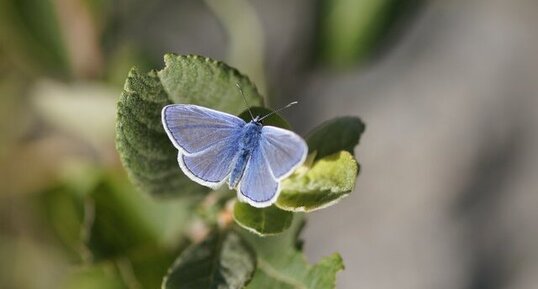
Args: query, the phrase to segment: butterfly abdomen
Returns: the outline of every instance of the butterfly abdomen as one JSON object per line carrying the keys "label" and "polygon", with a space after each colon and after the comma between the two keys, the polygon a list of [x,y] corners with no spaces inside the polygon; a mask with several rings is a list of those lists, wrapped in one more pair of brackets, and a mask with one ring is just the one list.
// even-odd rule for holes
{"label": "butterfly abdomen", "polygon": [[238,151],[236,159],[231,173],[229,179],[229,188],[236,188],[242,176],[253,150],[258,146],[261,133],[262,125],[257,122],[250,122],[243,127],[242,137],[239,142]]}

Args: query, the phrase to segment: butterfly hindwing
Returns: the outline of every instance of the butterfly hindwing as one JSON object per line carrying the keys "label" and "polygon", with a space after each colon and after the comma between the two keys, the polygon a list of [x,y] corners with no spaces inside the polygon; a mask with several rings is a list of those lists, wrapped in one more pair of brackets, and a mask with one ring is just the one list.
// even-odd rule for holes
{"label": "butterfly hindwing", "polygon": [[255,207],[265,207],[271,205],[277,198],[280,187],[280,185],[273,175],[267,162],[263,152],[259,146],[254,149],[247,164],[238,187],[238,196],[240,200],[248,203]]}
{"label": "butterfly hindwing", "polygon": [[[178,152],[178,161],[180,166],[187,176],[194,180],[202,184],[212,188],[217,188],[224,183],[232,168],[234,158],[237,153],[237,141],[225,139],[223,141],[213,145],[205,150],[199,153],[188,155]],[[195,180],[192,176],[196,178]]]}
{"label": "butterfly hindwing", "polygon": [[230,172],[233,160],[237,152],[237,148],[242,129],[245,122],[238,117],[202,107],[193,105],[177,104],[164,107],[162,113],[163,124],[169,137],[178,150],[178,163],[185,174],[193,180],[203,185],[213,188],[219,187],[226,179]]}

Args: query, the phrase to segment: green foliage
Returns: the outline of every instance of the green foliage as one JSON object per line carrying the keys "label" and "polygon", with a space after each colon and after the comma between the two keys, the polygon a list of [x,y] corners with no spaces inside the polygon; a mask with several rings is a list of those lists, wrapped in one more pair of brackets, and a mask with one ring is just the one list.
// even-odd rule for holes
{"label": "green foliage", "polygon": [[344,266],[341,258],[337,253],[324,258],[314,266],[307,263],[304,256],[297,247],[298,240],[297,239],[304,222],[301,218],[296,218],[291,228],[284,233],[276,236],[262,237],[252,234],[243,234],[248,243],[253,247],[256,252],[258,261],[258,267],[252,280],[246,289],[270,289],[274,288],[291,289],[299,288],[310,289],[328,289],[335,288],[336,273],[344,269]]}
{"label": "green foliage", "polygon": [[67,185],[63,185],[51,188],[37,195],[35,202],[39,215],[44,223],[44,225],[49,227],[56,240],[62,244],[66,251],[74,260],[81,260],[80,247],[82,240],[80,233],[84,220],[83,196],[77,193],[77,189]]}
{"label": "green foliage", "polygon": [[244,101],[236,85],[240,84],[250,105],[260,105],[263,101],[253,84],[236,70],[223,63],[199,56],[180,56],[168,54],[165,57],[166,67],[162,70],[144,75],[133,69],[129,74],[122,94],[118,103],[118,113],[116,138],[117,148],[123,163],[134,183],[142,190],[154,195],[169,196],[188,195],[201,196],[209,190],[189,180],[179,169],[176,161],[177,151],[170,143],[162,126],[160,113],[164,106],[171,103],[192,103],[235,114],[239,114],[245,108]]}
{"label": "green foliage", "polygon": [[161,200],[150,198],[130,185],[125,176],[110,172],[103,172],[88,167],[69,177],[70,181],[45,191],[34,200],[44,224],[50,228],[57,240],[63,245],[64,249],[74,262],[86,261],[85,266],[67,278],[66,288],[94,288],[92,284],[98,284],[104,288],[123,288],[132,287],[127,283],[136,283],[138,288],[158,288],[167,269],[177,255],[187,243],[185,232],[194,209],[189,199]]}
{"label": "green foliage", "polygon": [[384,16],[391,3],[398,1],[376,0],[324,0],[326,8],[321,21],[321,37],[320,42],[323,46],[321,52],[324,59],[334,65],[348,65],[358,59],[364,58],[369,51],[377,35]]}
{"label": "green foliage", "polygon": [[231,230],[230,232],[215,232],[211,235],[203,242],[186,249],[180,257],[176,260],[163,281],[162,289],[210,289],[214,288],[225,289],[239,289],[244,287],[251,279],[256,267],[256,261],[255,256],[251,248],[243,241],[241,237]]}
{"label": "green foliage", "polygon": [[167,54],[164,59],[166,65],[164,69],[157,73],[163,86],[171,101],[175,103],[189,103],[209,107],[221,111],[236,115],[243,111],[245,106],[241,95],[236,85],[238,84],[243,91],[249,105],[254,106],[263,105],[263,100],[257,91],[256,87],[252,84],[248,78],[240,74],[236,69],[232,68],[225,64],[205,57],[193,55],[184,56],[171,54]]}
{"label": "green foliage", "polygon": [[209,190],[192,182],[178,170],[176,158],[177,152],[174,147],[170,146],[168,138],[161,123],[160,111],[162,107],[170,103],[167,95],[164,91],[155,72],[144,75],[133,69],[129,74],[122,94],[118,102],[116,136],[116,145],[122,161],[131,179],[141,190],[154,195],[165,196],[171,196],[195,194],[202,195]]}
{"label": "green foliage", "polygon": [[359,143],[360,137],[366,128],[364,124],[358,117],[340,117],[325,122],[311,132],[307,140],[310,154],[304,166],[296,171],[292,176],[282,182],[282,192],[275,205],[284,210],[297,212],[302,211],[308,212],[327,207],[334,204],[347,195],[353,190],[359,167],[353,156],[355,146]]}
{"label": "green foliage", "polygon": [[310,154],[315,153],[315,160],[320,159],[343,150],[347,151],[354,155],[354,147],[359,144],[360,137],[365,129],[365,125],[359,118],[346,116],[348,117],[339,117],[328,121],[322,124],[312,131],[307,138],[307,142]]}
{"label": "green foliage", "polygon": [[304,211],[308,212],[330,206],[349,194],[353,189],[358,171],[358,164],[350,153],[346,151],[340,151],[340,152],[324,157],[313,164],[311,168],[304,173],[297,173],[282,182],[283,191],[277,201],[277,206],[285,210],[296,211]]}
{"label": "green foliage", "polygon": [[293,213],[284,211],[275,206],[271,206],[264,208],[255,208],[246,203],[236,202],[234,208],[234,220],[242,227],[261,236],[266,236],[280,233],[287,229],[291,224],[293,217]]}
{"label": "green foliage", "polygon": [[334,67],[348,67],[360,62],[376,54],[389,37],[394,35],[388,32],[396,26],[401,29],[403,19],[406,15],[418,9],[424,1],[420,0],[393,1],[387,0],[322,0],[319,17],[319,55],[322,61]]}
{"label": "green foliage", "polygon": [[0,2],[0,38],[5,45],[10,54],[10,58],[14,58],[25,70],[33,72],[40,71],[51,70],[54,75],[65,76],[69,74],[69,62],[54,6],[54,1],[48,0],[5,0]]}
{"label": "green foliage", "polygon": [[[349,194],[354,186],[359,167],[353,155],[365,125],[357,117],[341,117],[326,122],[313,131],[307,139],[310,154],[306,163],[282,183],[283,190],[275,205],[259,209],[236,200],[233,209],[226,205],[234,194],[224,190],[208,195],[196,210],[210,228],[217,224],[227,226],[220,218],[230,214],[238,225],[234,231],[214,231],[202,242],[194,245],[179,255],[163,282],[163,288],[242,288],[251,280],[247,288],[334,288],[336,273],[343,269],[342,258],[337,254],[327,257],[314,265],[308,264],[297,245],[297,236],[303,223],[303,217],[294,213],[301,211],[308,212],[331,205]],[[117,148],[123,163],[134,183],[143,191],[155,196],[204,196],[208,190],[187,179],[181,172],[176,161],[177,151],[170,142],[162,127],[160,114],[163,107],[170,103],[191,103],[238,115],[248,122],[254,117],[267,115],[273,111],[263,107],[263,100],[252,83],[236,70],[222,63],[198,56],[181,56],[169,54],[165,56],[166,67],[162,70],[144,75],[134,70],[130,72],[118,104],[117,135]],[[161,249],[158,226],[148,225],[148,220],[159,221],[175,215],[164,212],[157,214],[152,209],[150,215],[141,212],[140,202],[131,203],[115,190],[103,188],[91,194],[95,210],[95,218],[89,232],[88,246],[97,259],[117,259],[127,256],[133,271],[142,277],[154,263],[157,269],[167,262],[166,251]],[[290,125],[277,113],[263,120],[263,124],[290,129]],[[148,281],[143,284],[154,284],[160,270],[141,279]],[[185,201],[184,210],[188,211],[199,198],[181,199]],[[237,84],[241,87],[251,108],[247,110]],[[152,250],[156,252],[153,259],[146,254]]]}
{"label": "green foliage", "polygon": [[190,204],[185,200],[170,200],[166,202],[150,199],[146,195],[136,192],[131,186],[127,186],[115,179],[108,177],[96,183],[94,188],[87,194],[85,208],[85,242],[94,262],[115,259],[127,256],[134,256],[138,259],[149,251],[153,255],[159,255],[155,252],[170,250],[174,250],[181,242],[186,224],[192,209]]}

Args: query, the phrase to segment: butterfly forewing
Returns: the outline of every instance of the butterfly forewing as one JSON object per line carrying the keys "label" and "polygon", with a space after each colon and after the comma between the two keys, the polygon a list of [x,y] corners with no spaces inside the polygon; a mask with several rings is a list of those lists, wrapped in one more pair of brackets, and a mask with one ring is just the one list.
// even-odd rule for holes
{"label": "butterfly forewing", "polygon": [[185,174],[194,181],[212,188],[217,188],[223,183],[230,172],[233,163],[242,129],[245,122],[238,117],[206,108],[193,105],[176,104],[167,106],[162,111],[163,124],[169,137],[178,150],[178,163]]}
{"label": "butterfly forewing", "polygon": [[182,104],[166,105],[162,111],[162,120],[166,131],[174,145],[185,154],[191,154],[200,152],[208,148],[222,140],[236,134],[246,124],[243,120],[235,116],[214,110],[194,105]]}
{"label": "butterfly forewing", "polygon": [[280,180],[286,177],[290,174],[299,166],[303,163],[306,158],[308,148],[304,140],[298,135],[291,131],[271,126],[264,126],[262,129],[262,134],[259,145],[270,167],[274,177],[278,180]]}

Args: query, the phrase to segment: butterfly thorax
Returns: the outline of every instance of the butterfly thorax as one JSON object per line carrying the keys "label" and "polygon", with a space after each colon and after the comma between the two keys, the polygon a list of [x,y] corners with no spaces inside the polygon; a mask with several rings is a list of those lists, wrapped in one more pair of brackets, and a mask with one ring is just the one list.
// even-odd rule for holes
{"label": "butterfly thorax", "polygon": [[262,124],[255,119],[244,126],[242,130],[242,135],[239,141],[238,149],[232,171],[229,178],[229,188],[237,188],[238,183],[242,176],[253,150],[258,147],[259,140],[261,133],[262,128]]}

